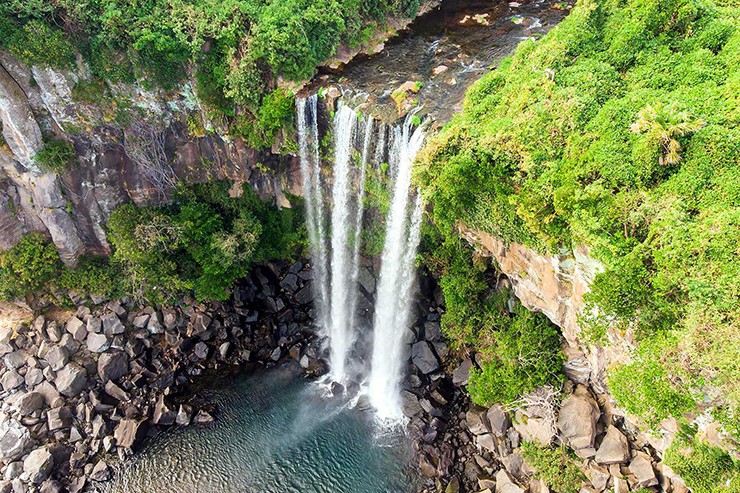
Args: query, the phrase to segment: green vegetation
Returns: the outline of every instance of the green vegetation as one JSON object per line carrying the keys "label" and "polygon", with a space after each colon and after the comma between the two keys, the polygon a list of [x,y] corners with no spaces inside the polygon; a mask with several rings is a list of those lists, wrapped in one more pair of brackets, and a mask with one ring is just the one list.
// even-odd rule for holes
{"label": "green vegetation", "polygon": [[740,463],[734,460],[726,451],[701,441],[696,435],[696,430],[685,426],[665,453],[664,461],[673,471],[681,476],[694,493],[728,493],[740,491]]}
{"label": "green vegetation", "polygon": [[267,260],[299,257],[305,250],[300,209],[279,209],[262,202],[249,186],[244,186],[240,198],[230,198],[228,182],[213,182],[193,186],[179,191],[172,206],[153,208],[125,205],[113,211],[108,225],[110,242],[115,249],[111,260],[119,266],[124,275],[122,281],[126,292],[157,302],[167,301],[179,294],[193,290],[198,298],[222,300],[228,298],[228,290],[236,280],[246,275],[252,262]]}
{"label": "green vegetation", "polygon": [[284,111],[293,96],[274,91],[279,76],[290,80],[302,80],[312,77],[318,65],[333,55],[342,41],[354,46],[365,40],[391,16],[416,16],[420,0],[192,0],[95,0],[84,2],[57,0],[52,2],[12,0],[0,3],[0,49],[6,49],[27,63],[66,69],[74,67],[76,52],[83,54],[90,64],[93,75],[100,81],[119,82],[139,81],[146,86],[172,89],[186,78],[188,65],[195,65],[198,97],[206,104],[213,119],[223,119],[236,135],[247,136],[254,145],[269,146],[279,126],[290,122],[294,113]]}
{"label": "green vegetation", "polygon": [[551,385],[559,389],[563,379],[562,366],[564,362],[559,331],[544,315],[528,311],[517,303],[513,313],[509,312],[508,303],[510,296],[508,289],[496,290],[489,287],[496,274],[480,259],[472,259],[472,250],[453,234],[441,239],[441,233],[432,226],[427,226],[421,251],[426,251],[426,266],[437,276],[445,299],[445,311],[442,317],[442,329],[453,349],[458,351],[473,350],[477,352],[476,359],[482,368],[471,371],[468,390],[474,403],[487,406],[497,403],[511,403],[524,394],[544,385]]}
{"label": "green vegetation", "polygon": [[31,233],[24,236],[19,243],[10,249],[0,254],[0,298],[5,299],[24,296],[38,290],[46,283],[51,280],[62,266],[55,247],[41,235],[37,233]]}
{"label": "green vegetation", "polygon": [[[515,54],[477,82],[468,93],[463,111],[429,144],[421,160],[416,179],[435,206],[434,221],[451,236],[459,223],[544,252],[560,252],[584,243],[606,268],[593,283],[590,301],[602,310],[601,322],[615,323],[617,329],[633,328],[642,348],[634,365],[616,371],[610,381],[620,402],[652,423],[668,414],[679,416],[690,407],[691,397],[697,389],[736,410],[740,407],[740,342],[736,336],[740,327],[740,256],[740,63],[740,5],[699,0],[580,0],[566,19],[541,40],[522,42]],[[628,395],[630,387],[645,392],[640,396]],[[652,377],[660,384],[649,389]]]}
{"label": "green vegetation", "polygon": [[72,144],[65,140],[61,139],[46,140],[44,146],[36,155],[36,162],[45,169],[59,173],[61,173],[65,171],[74,164],[76,157],[76,153]]}
{"label": "green vegetation", "polygon": [[536,470],[534,477],[542,480],[557,493],[575,493],[579,491],[586,478],[578,467],[578,461],[574,453],[564,447],[550,448],[543,448],[532,442],[524,441],[521,447],[522,455],[527,464]]}

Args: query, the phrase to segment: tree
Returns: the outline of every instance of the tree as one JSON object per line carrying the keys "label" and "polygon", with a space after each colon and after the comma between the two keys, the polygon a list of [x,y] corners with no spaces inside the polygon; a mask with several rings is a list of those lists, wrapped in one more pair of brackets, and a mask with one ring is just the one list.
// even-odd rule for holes
{"label": "tree", "polygon": [[645,134],[651,139],[658,140],[662,148],[662,154],[660,158],[660,165],[669,165],[678,163],[681,159],[680,153],[682,146],[678,139],[703,128],[706,124],[703,120],[694,118],[688,111],[680,111],[674,103],[666,105],[659,102],[653,106],[649,104],[638,113],[638,120],[630,126],[630,130],[637,134]]}

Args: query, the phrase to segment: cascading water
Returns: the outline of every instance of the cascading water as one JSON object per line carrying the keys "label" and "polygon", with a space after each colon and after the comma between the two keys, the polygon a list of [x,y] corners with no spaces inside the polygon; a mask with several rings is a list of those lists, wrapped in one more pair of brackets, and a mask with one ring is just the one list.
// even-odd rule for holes
{"label": "cascading water", "polygon": [[410,322],[414,276],[414,262],[419,241],[422,212],[422,200],[417,194],[415,206],[410,219],[408,209],[412,164],[423,142],[425,134],[421,125],[412,132],[411,117],[407,117],[397,142],[398,155],[392,201],[386,228],[386,233],[373,322],[373,349],[367,395],[381,420],[394,420],[402,417],[399,390],[401,371],[406,359],[404,352],[405,346],[403,339]]}
{"label": "cascading water", "polygon": [[367,116],[362,130],[357,112],[341,102],[334,117],[334,159],[331,182],[329,253],[323,221],[324,206],[318,152],[318,135],[316,120],[316,96],[297,100],[301,166],[312,254],[317,268],[317,302],[319,321],[329,342],[330,376],[332,381],[344,383],[356,375],[349,375],[347,365],[358,331],[355,315],[359,293],[360,245],[364,214],[365,181],[368,167],[372,160],[377,166],[387,154],[388,174],[392,189],[392,198],[387,223],[373,322],[373,350],[367,388],[368,398],[382,420],[402,417],[398,388],[405,359],[403,337],[410,323],[414,282],[414,262],[420,234],[420,227],[423,207],[419,195],[412,203],[411,170],[414,159],[424,140],[424,131],[422,127],[413,128],[411,115],[401,126],[378,125],[377,136],[373,149],[375,121]]}

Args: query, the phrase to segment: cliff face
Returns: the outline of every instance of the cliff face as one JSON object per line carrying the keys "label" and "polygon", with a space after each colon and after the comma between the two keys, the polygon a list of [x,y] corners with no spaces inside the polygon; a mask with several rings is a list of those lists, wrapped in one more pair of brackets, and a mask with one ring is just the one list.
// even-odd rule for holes
{"label": "cliff face", "polygon": [[510,279],[514,293],[526,308],[543,313],[555,324],[561,328],[568,346],[565,350],[569,360],[565,372],[579,373],[583,383],[588,383],[600,392],[606,393],[606,373],[609,367],[618,362],[627,362],[632,344],[631,334],[608,333],[609,346],[585,343],[581,318],[589,315],[584,297],[597,274],[603,270],[603,266],[589,255],[589,249],[581,245],[573,251],[557,256],[546,256],[520,244],[506,244],[500,238],[461,226],[460,232],[482,255],[494,258],[501,271]]}
{"label": "cliff face", "polygon": [[[47,68],[27,67],[6,53],[0,53],[0,115],[4,145],[0,149],[0,248],[10,248],[27,232],[38,231],[49,235],[57,247],[64,262],[72,266],[83,253],[105,253],[109,251],[104,226],[112,209],[130,200],[137,204],[160,203],[168,200],[177,181],[194,182],[227,178],[239,182],[250,182],[263,198],[275,197],[280,205],[289,205],[284,193],[299,193],[297,162],[293,157],[256,151],[239,140],[232,140],[213,132],[199,131],[193,136],[187,125],[188,114],[200,115],[191,88],[183,85],[179,93],[148,92],[137,86],[116,86],[112,91],[117,103],[128,107],[128,121],[116,122],[109,113],[110,108],[77,100],[73,97],[75,85],[85,83],[86,69],[82,64],[75,72],[62,72]],[[73,143],[78,158],[75,166],[60,174],[41,168],[35,161],[35,156],[44,146],[42,134],[48,137],[63,138]]]}

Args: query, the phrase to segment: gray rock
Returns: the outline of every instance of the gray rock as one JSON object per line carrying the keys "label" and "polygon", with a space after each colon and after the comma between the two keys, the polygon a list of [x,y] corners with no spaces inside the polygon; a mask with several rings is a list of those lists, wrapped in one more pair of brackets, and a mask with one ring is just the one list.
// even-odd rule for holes
{"label": "gray rock", "polygon": [[155,424],[167,426],[174,424],[176,420],[177,416],[175,412],[167,406],[164,399],[164,395],[160,395],[156,403],[152,419]]}
{"label": "gray rock", "polygon": [[272,351],[270,355],[270,359],[273,361],[278,361],[280,358],[282,354],[282,350],[279,346]]}
{"label": "gray rock", "polygon": [[222,343],[219,347],[219,353],[221,358],[224,359],[227,357],[231,344],[229,341]]}
{"label": "gray rock", "polygon": [[426,340],[435,342],[439,342],[443,340],[440,323],[436,321],[428,321],[424,323],[424,336]]}
{"label": "gray rock", "polygon": [[24,350],[17,350],[6,354],[3,358],[4,363],[7,368],[16,370],[22,367],[26,364],[27,354]]}
{"label": "gray rock", "polygon": [[100,318],[96,317],[92,317],[87,320],[87,324],[86,328],[88,333],[88,341],[91,334],[96,333],[102,333],[102,322]]}
{"label": "gray rock", "polygon": [[178,411],[176,418],[176,424],[182,426],[186,426],[190,424],[192,415],[192,407],[187,404],[181,404]]}
{"label": "gray rock", "polygon": [[23,472],[23,462],[21,461],[10,462],[6,468],[3,478],[6,480],[11,481],[16,478],[20,477]]}
{"label": "gray rock", "polygon": [[420,341],[412,346],[411,354],[413,363],[422,373],[427,374],[431,373],[440,368],[440,364],[435,353],[426,341]]}
{"label": "gray rock", "polygon": [[143,426],[144,421],[139,421],[132,419],[122,419],[119,423],[114,432],[114,437],[118,446],[125,448],[131,448],[145,435],[145,426]]}
{"label": "gray rock", "polygon": [[470,358],[466,358],[454,371],[452,377],[453,385],[458,386],[467,385],[469,379],[470,373],[472,366],[472,361]]}
{"label": "gray rock", "polygon": [[193,420],[194,424],[207,424],[212,422],[215,420],[213,416],[204,409],[200,409],[197,414]]}
{"label": "gray rock", "polygon": [[27,416],[41,409],[44,404],[44,397],[38,392],[33,391],[15,395],[13,401],[13,407],[15,407],[22,416]]}
{"label": "gray rock", "polygon": [[44,379],[43,371],[39,368],[29,368],[26,373],[25,378],[25,383],[28,388],[32,388],[41,383]]}
{"label": "gray rock", "polygon": [[68,363],[69,359],[69,350],[64,346],[52,346],[46,354],[44,358],[51,368],[55,371],[59,371]]}
{"label": "gray rock", "polygon": [[207,315],[203,313],[196,313],[192,321],[192,334],[198,334],[203,332],[207,330],[211,323],[212,319]]}
{"label": "gray rock", "polygon": [[6,463],[16,460],[22,457],[31,445],[31,439],[29,430],[18,421],[5,415],[0,415],[0,460]]}
{"label": "gray rock", "polygon": [[71,411],[65,407],[61,407],[57,408],[51,409],[47,412],[47,422],[49,431],[53,431],[59,429],[66,428],[71,425],[73,417]]}
{"label": "gray rock", "polygon": [[62,493],[65,491],[61,484],[57,481],[48,479],[42,483],[39,489],[39,493]]}
{"label": "gray rock", "polygon": [[491,432],[498,438],[504,437],[511,424],[508,414],[501,405],[495,404],[487,411],[487,419]]}
{"label": "gray rock", "polygon": [[97,353],[101,353],[107,351],[111,347],[112,343],[112,337],[111,337],[102,333],[89,332],[86,343],[89,351]]}
{"label": "gray rock", "polygon": [[524,493],[525,490],[516,484],[513,479],[510,475],[505,469],[500,469],[496,474],[496,493]]}
{"label": "gray rock", "polygon": [[360,284],[368,293],[372,294],[375,292],[376,284],[376,279],[372,274],[367,267],[361,267],[358,273],[358,280]]}
{"label": "gray rock", "polygon": [[151,317],[150,314],[145,313],[135,317],[132,323],[134,327],[139,328],[146,328]]}
{"label": "gray rock", "polygon": [[97,367],[98,375],[103,383],[107,382],[111,380],[115,381],[127,374],[129,369],[128,356],[123,352],[112,352],[110,353],[102,353],[99,359]]}
{"label": "gray rock", "polygon": [[634,475],[637,481],[636,489],[646,488],[658,485],[658,480],[652,466],[652,464],[647,455],[639,452],[629,465],[630,472]]}
{"label": "gray rock", "polygon": [[24,473],[30,482],[36,484],[40,484],[48,477],[52,470],[54,464],[54,460],[52,455],[46,447],[42,447],[32,451],[26,458],[23,463]]}
{"label": "gray rock", "polygon": [[414,417],[422,412],[422,408],[416,395],[405,390],[401,392],[401,404],[404,415],[410,418]]}
{"label": "gray rock", "polygon": [[87,335],[87,331],[86,324],[78,318],[73,316],[68,321],[66,325],[66,331],[74,337],[76,341],[83,342]]}
{"label": "gray rock", "polygon": [[104,389],[107,394],[121,402],[126,402],[130,401],[130,396],[122,389],[110,380],[105,383]]}
{"label": "gray rock", "polygon": [[208,355],[209,351],[209,348],[206,343],[205,343],[201,341],[196,344],[194,348],[194,353],[198,359],[206,359]]}
{"label": "gray rock", "polygon": [[605,465],[626,463],[629,457],[629,444],[627,438],[615,427],[610,425],[604,438],[596,453],[595,459],[597,463]]}
{"label": "gray rock", "polygon": [[297,302],[302,305],[307,305],[313,302],[314,297],[313,290],[311,283],[309,282],[301,289],[296,293],[295,297]]}
{"label": "gray rock", "polygon": [[4,391],[8,392],[18,387],[24,383],[24,378],[16,371],[12,369],[6,371],[0,379],[0,385],[2,385]]}
{"label": "gray rock", "polygon": [[55,408],[60,406],[64,404],[64,398],[60,394],[58,390],[48,381],[43,381],[33,389],[42,395],[47,406],[51,408]]}
{"label": "gray rock", "polygon": [[587,471],[587,475],[590,481],[594,488],[598,491],[604,491],[607,487],[608,482],[611,476],[609,472],[606,468],[600,466],[593,462],[591,462]]}
{"label": "gray rock", "polygon": [[149,320],[147,325],[147,329],[150,334],[161,334],[165,332],[157,316],[152,316]]}
{"label": "gray rock", "polygon": [[62,330],[58,324],[54,320],[47,325],[46,332],[49,339],[53,342],[60,342],[62,335]]}
{"label": "gray rock", "polygon": [[568,445],[575,450],[590,448],[594,446],[596,431],[596,427],[600,414],[598,405],[585,387],[579,385],[574,392],[563,401],[558,418],[558,427],[563,437]]}
{"label": "gray rock", "polygon": [[490,427],[487,416],[487,410],[479,406],[472,405],[466,414],[466,421],[469,431],[475,435],[481,435],[490,432]]}
{"label": "gray rock", "polygon": [[80,347],[81,343],[77,340],[70,334],[65,333],[62,337],[59,344],[67,348],[70,354],[71,355],[76,353]]}
{"label": "gray rock", "polygon": [[76,363],[69,363],[61,370],[57,374],[54,384],[59,392],[68,397],[73,397],[80,393],[85,387],[87,383],[87,370]]}
{"label": "gray rock", "polygon": [[529,417],[517,409],[512,423],[514,428],[521,436],[524,441],[535,441],[544,446],[550,446],[551,441],[555,436],[555,424],[548,419],[534,416]]}
{"label": "gray rock", "polygon": [[125,328],[121,321],[116,313],[110,313],[102,317],[103,331],[106,335],[111,336],[124,333],[125,332]]}
{"label": "gray rock", "polygon": [[89,478],[94,481],[101,482],[108,481],[111,477],[111,473],[108,464],[101,458],[95,465]]}
{"label": "gray rock", "polygon": [[484,433],[476,436],[476,441],[477,445],[481,448],[489,451],[493,453],[497,453],[497,448],[495,440],[491,433]]}

